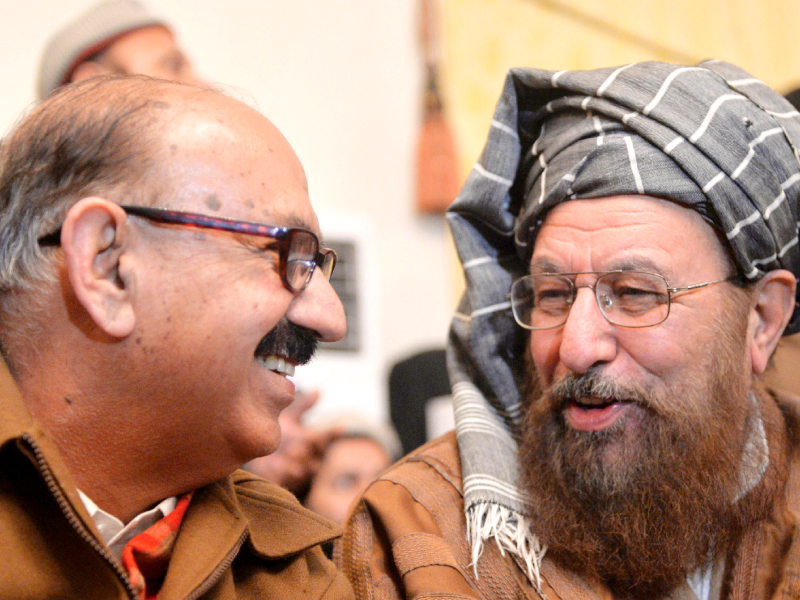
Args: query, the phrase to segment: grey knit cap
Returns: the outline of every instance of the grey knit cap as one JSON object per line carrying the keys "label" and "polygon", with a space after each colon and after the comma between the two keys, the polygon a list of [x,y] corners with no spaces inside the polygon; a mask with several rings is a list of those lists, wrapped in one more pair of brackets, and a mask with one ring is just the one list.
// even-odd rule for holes
{"label": "grey knit cap", "polygon": [[37,96],[41,99],[60,86],[67,82],[75,68],[86,59],[107,47],[122,35],[149,26],[168,26],[163,20],[150,13],[146,7],[136,0],[106,0],[94,5],[65,26],[53,36],[46,47],[41,59],[37,84]]}

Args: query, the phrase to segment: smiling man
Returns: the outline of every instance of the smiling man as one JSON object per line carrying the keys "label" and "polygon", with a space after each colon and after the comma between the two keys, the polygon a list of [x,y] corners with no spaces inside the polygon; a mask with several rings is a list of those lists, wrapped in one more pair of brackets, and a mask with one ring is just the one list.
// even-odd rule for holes
{"label": "smiling man", "polygon": [[690,68],[652,62],[584,72],[512,70],[496,111],[486,148],[449,215],[468,286],[450,333],[449,365],[455,400],[456,433],[434,441],[388,471],[367,492],[350,519],[340,555],[359,598],[427,597],[589,599],[612,598],[700,600],[790,598],[800,586],[798,399],[768,393],[761,380],[781,335],[800,329],[795,280],[800,271],[797,230],[800,189],[800,114],[762,83],[731,64],[714,61]]}
{"label": "smiling man", "polygon": [[337,535],[334,526],[302,508],[288,492],[236,470],[242,463],[275,450],[280,440],[278,415],[294,398],[294,386],[287,376],[313,355],[317,342],[339,339],[345,330],[343,309],[328,281],[336,256],[319,243],[320,228],[311,205],[303,169],[286,140],[269,121],[245,105],[205,89],[137,77],[111,77],[66,86],[33,109],[3,141],[0,154],[0,323],[0,343],[8,370],[2,365],[0,520],[5,559],[0,570],[0,596],[19,598],[116,598],[351,597],[349,588],[317,546]]}
{"label": "smiling man", "polygon": [[[197,77],[191,63],[177,43],[172,27],[137,0],[101,0],[88,8],[56,32],[50,39],[42,55],[39,67],[37,90],[40,99],[61,86],[100,75],[119,74],[137,74],[184,83],[208,85]],[[283,437],[276,452],[259,458],[245,468],[297,494],[304,490],[318,467],[327,445],[339,433],[335,430],[318,430],[303,424],[303,416],[316,402],[320,392],[306,391],[298,394],[296,400],[279,418]]]}

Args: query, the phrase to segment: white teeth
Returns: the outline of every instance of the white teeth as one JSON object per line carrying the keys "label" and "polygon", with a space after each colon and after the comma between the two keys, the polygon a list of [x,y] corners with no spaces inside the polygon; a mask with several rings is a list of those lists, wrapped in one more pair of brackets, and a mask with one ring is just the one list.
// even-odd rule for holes
{"label": "white teeth", "polygon": [[259,359],[262,364],[268,369],[290,376],[293,376],[295,372],[295,367],[283,358],[273,355],[272,355],[264,359]]}

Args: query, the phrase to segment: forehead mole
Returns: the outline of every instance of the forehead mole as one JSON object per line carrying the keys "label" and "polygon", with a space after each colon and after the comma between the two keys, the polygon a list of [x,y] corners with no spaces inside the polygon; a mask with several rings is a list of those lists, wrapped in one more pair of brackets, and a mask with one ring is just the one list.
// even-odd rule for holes
{"label": "forehead mole", "polygon": [[211,194],[206,198],[205,203],[211,211],[218,211],[222,205],[215,194]]}

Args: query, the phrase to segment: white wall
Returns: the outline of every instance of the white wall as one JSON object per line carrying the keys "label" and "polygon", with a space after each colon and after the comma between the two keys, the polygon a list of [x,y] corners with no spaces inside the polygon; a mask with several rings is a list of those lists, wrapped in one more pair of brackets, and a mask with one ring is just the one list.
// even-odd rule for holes
{"label": "white wall", "polygon": [[[385,381],[390,363],[418,349],[444,343],[454,297],[449,235],[441,218],[416,216],[413,207],[413,161],[419,114],[421,71],[416,43],[416,3],[409,0],[150,0],[147,4],[173,23],[181,42],[204,78],[240,87],[289,139],[304,165],[309,180],[312,202],[320,214],[324,233],[327,220],[335,229],[359,228],[373,253],[367,258],[367,351],[356,361],[323,355],[300,379],[323,387],[322,412],[348,408],[379,417],[386,415]],[[7,127],[33,98],[35,75],[42,46],[52,31],[90,4],[92,0],[0,0],[0,82],[0,126]]]}

